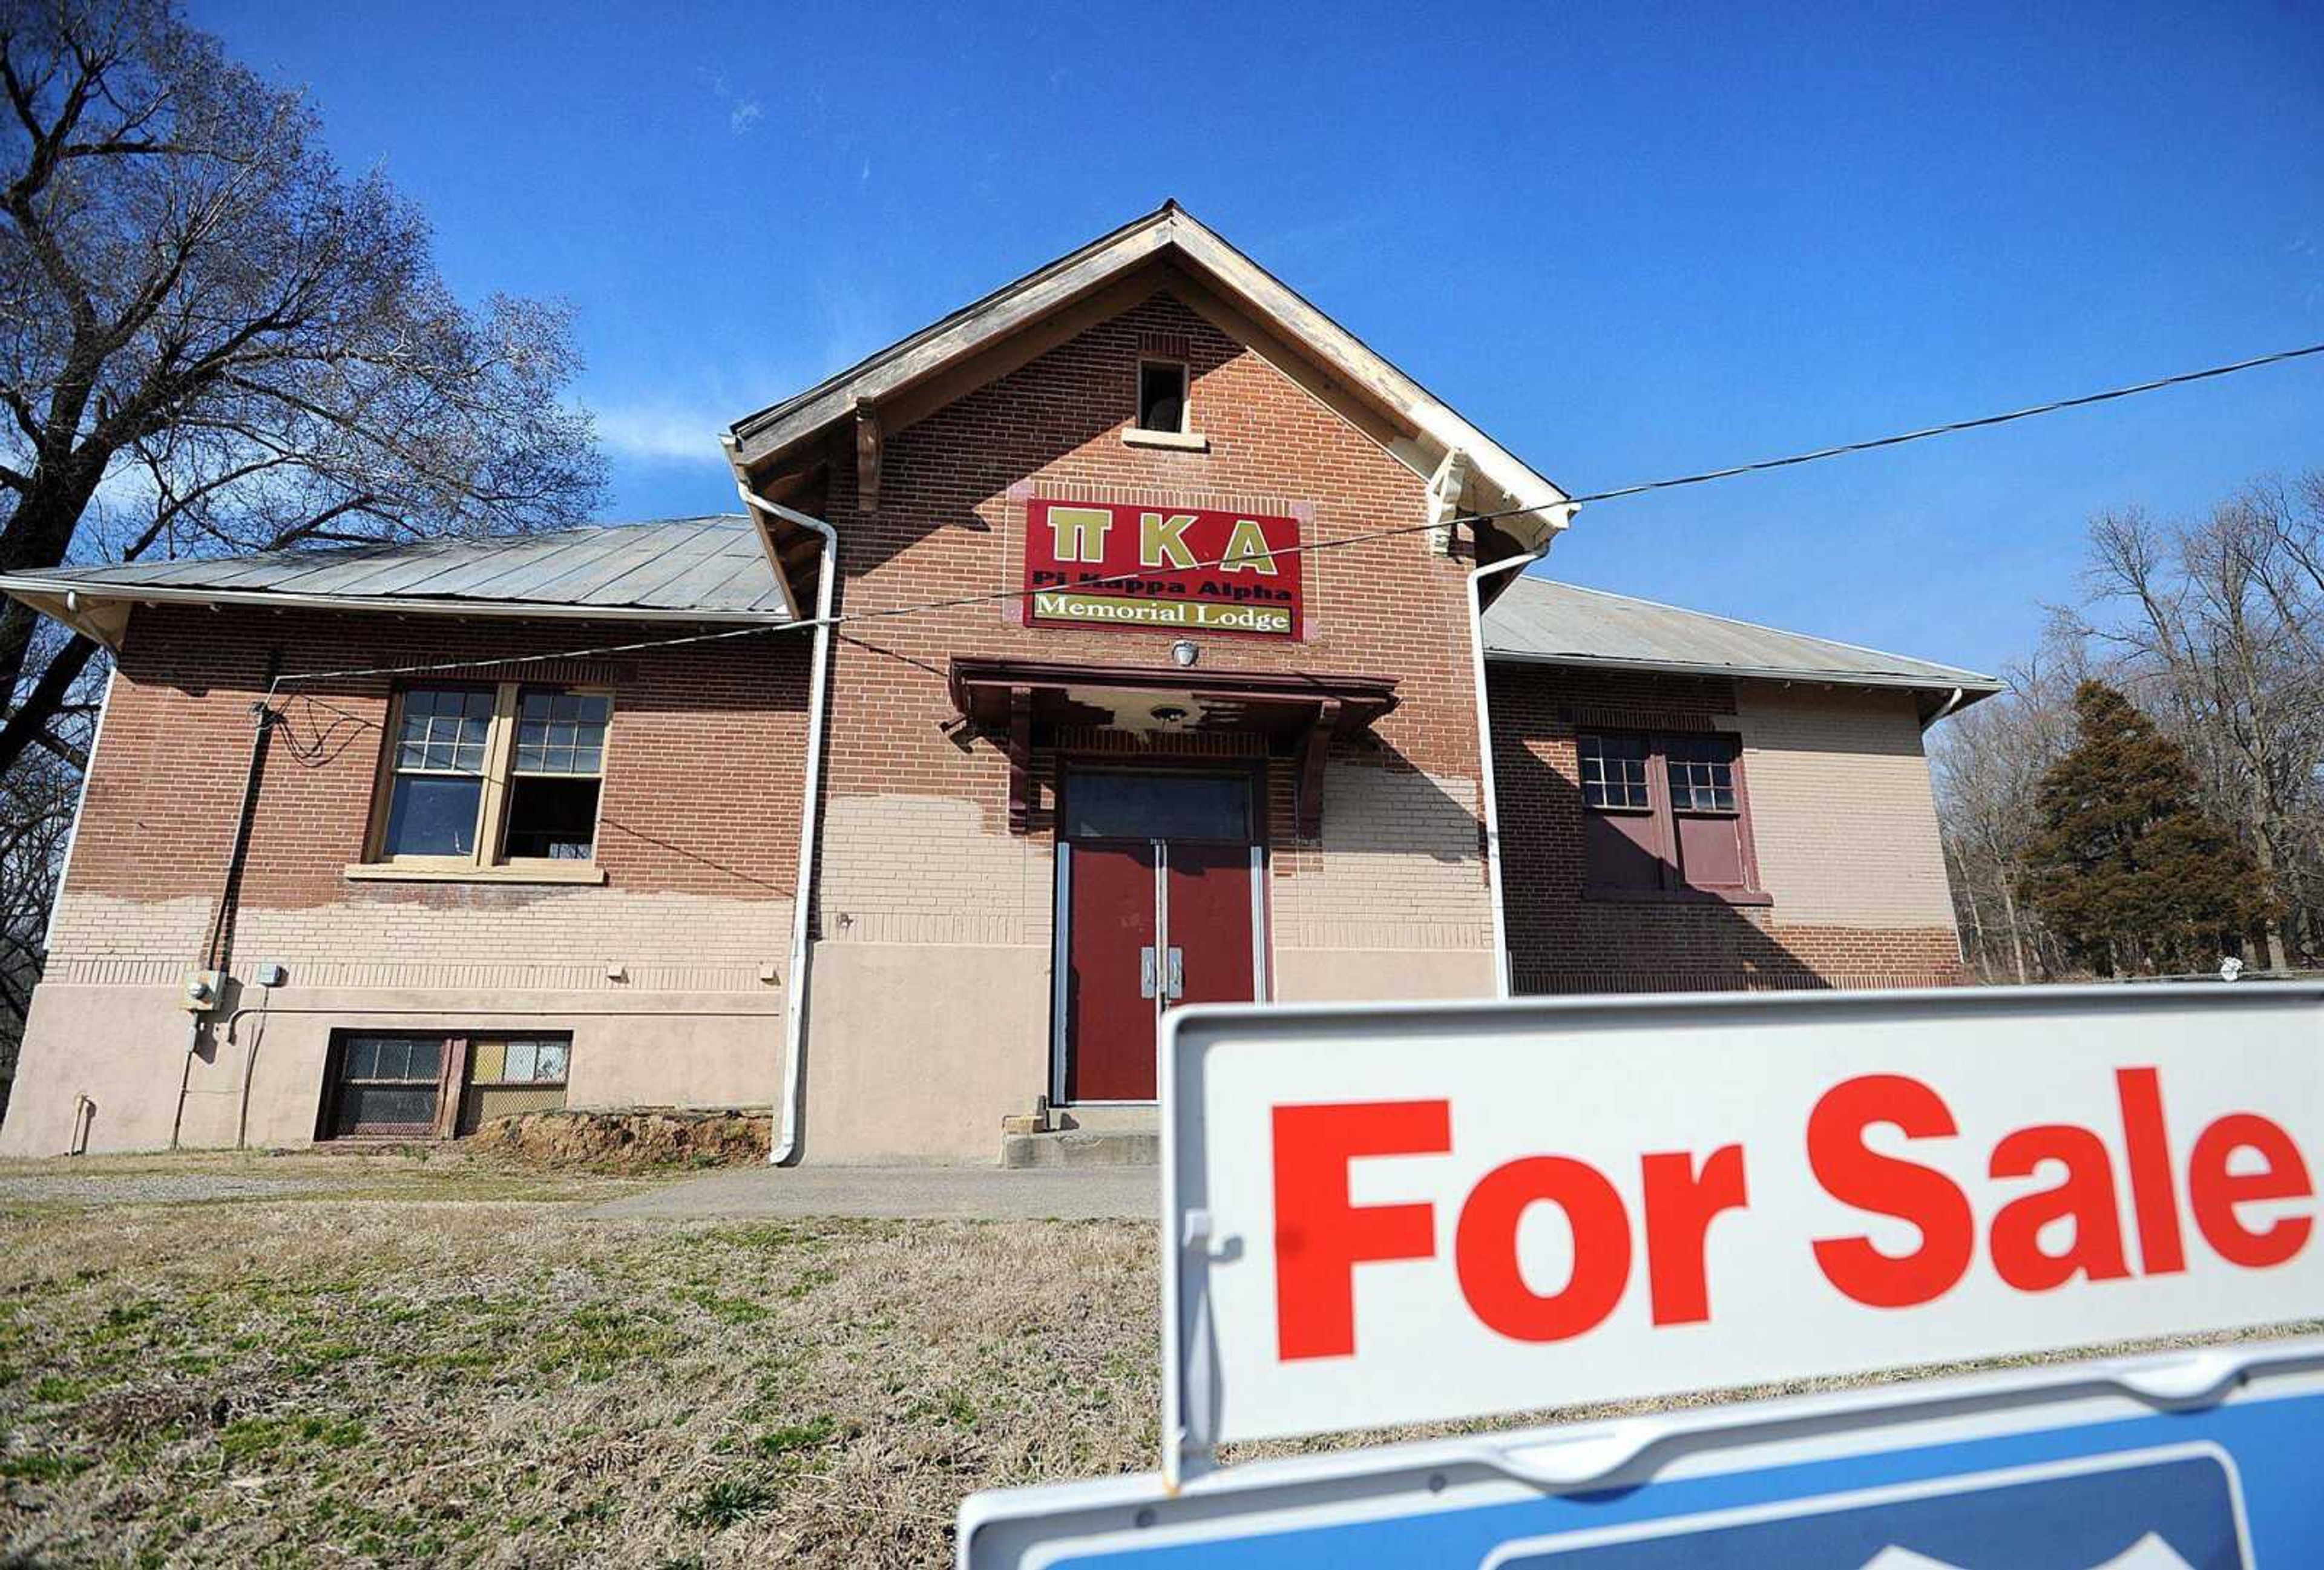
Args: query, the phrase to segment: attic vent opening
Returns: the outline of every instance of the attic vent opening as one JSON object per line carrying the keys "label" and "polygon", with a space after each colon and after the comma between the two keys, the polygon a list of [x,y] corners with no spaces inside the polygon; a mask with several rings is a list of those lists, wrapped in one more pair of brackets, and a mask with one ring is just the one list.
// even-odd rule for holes
{"label": "attic vent opening", "polygon": [[1179,433],[1185,430],[1187,369],[1183,363],[1147,360],[1139,363],[1138,392],[1138,429],[1148,431]]}

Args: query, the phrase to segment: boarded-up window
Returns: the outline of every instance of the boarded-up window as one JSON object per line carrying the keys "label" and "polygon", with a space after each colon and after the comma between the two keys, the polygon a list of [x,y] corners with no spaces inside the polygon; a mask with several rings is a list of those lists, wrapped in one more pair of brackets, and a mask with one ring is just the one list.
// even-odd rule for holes
{"label": "boarded-up window", "polygon": [[1677,879],[1684,887],[1712,891],[1743,890],[1747,885],[1739,798],[1735,783],[1736,738],[1726,734],[1668,738],[1665,744],[1671,810],[1677,852]]}
{"label": "boarded-up window", "polygon": [[1577,736],[1577,761],[1584,821],[1586,888],[1599,892],[1756,894],[1737,736],[1723,733],[1674,734],[1606,732]]}
{"label": "boarded-up window", "polygon": [[1579,738],[1578,746],[1584,806],[1587,886],[1605,891],[1649,891],[1663,887],[1663,824],[1654,808],[1649,787],[1651,752],[1648,737],[1630,734],[1585,734]]}
{"label": "boarded-up window", "polygon": [[467,1082],[463,1094],[457,1127],[459,1133],[468,1134],[493,1119],[525,1113],[557,1109],[566,1105],[571,1048],[568,1036],[481,1036],[470,1041]]}

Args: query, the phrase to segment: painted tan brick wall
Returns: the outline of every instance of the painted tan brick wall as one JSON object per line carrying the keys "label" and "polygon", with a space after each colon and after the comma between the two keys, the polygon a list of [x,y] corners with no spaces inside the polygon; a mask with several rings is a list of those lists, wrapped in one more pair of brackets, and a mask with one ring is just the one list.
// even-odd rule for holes
{"label": "painted tan brick wall", "polygon": [[1931,782],[1915,708],[1910,695],[1858,689],[1842,693],[1746,682],[1738,692],[1737,727],[1741,732],[1761,878],[1787,923],[1879,928],[1950,927],[1953,919]]}
{"label": "painted tan brick wall", "polygon": [[[531,900],[508,900],[516,891],[476,887],[465,900],[370,900],[297,910],[241,908],[235,925],[235,971],[270,961],[286,965],[295,988],[391,987],[540,988],[565,991],[755,991],[770,986],[762,970],[787,963],[790,900],[739,901],[702,894],[602,890],[535,890]],[[213,903],[198,896],[145,902],[77,888],[62,909],[59,930],[72,941],[48,967],[48,984],[176,986],[206,942]]]}
{"label": "painted tan brick wall", "polygon": [[973,802],[939,796],[890,795],[834,798],[825,814],[820,891],[827,937],[844,942],[1046,946],[1050,941],[1054,867],[1048,841],[1009,833]]}
{"label": "painted tan brick wall", "polygon": [[1477,848],[1479,794],[1475,782],[1348,762],[1326,765],[1326,810],[1319,845],[1293,847],[1278,854],[1274,895],[1274,937],[1277,949],[1389,949],[1490,948],[1489,913],[1479,908]]}

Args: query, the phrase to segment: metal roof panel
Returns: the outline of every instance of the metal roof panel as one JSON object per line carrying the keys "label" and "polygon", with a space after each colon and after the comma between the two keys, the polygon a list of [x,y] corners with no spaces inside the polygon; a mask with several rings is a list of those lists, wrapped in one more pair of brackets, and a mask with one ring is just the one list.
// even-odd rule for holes
{"label": "metal roof panel", "polygon": [[733,514],[630,524],[609,524],[529,536],[290,550],[234,557],[88,568],[60,568],[18,575],[94,596],[134,598],[138,587],[346,598],[550,604],[725,614],[784,611],[784,602],[750,521]]}
{"label": "metal roof panel", "polygon": [[1841,683],[1998,691],[1998,681],[1970,670],[1526,575],[1513,583],[1485,615],[1485,642],[1488,659],[1822,680]]}

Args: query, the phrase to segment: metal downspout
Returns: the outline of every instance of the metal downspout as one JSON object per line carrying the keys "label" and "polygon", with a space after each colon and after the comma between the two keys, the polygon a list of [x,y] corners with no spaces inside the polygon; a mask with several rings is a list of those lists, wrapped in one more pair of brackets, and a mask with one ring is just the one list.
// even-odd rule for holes
{"label": "metal downspout", "polygon": [[1949,698],[1921,725],[1921,731],[1924,734],[1958,707],[1964,701],[1965,688],[1954,688]]}
{"label": "metal downspout", "polygon": [[1481,806],[1491,919],[1496,997],[1506,999],[1512,994],[1512,984],[1505,910],[1494,741],[1488,700],[1480,583],[1489,576],[1521,570],[1545,558],[1554,539],[1554,533],[1534,550],[1477,568],[1469,574],[1466,585],[1471,627],[1474,697],[1481,758],[1480,768]]}
{"label": "metal downspout", "polygon": [[747,506],[811,531],[822,540],[813,627],[814,633],[798,865],[786,1001],[784,1078],[776,1134],[767,1157],[770,1165],[788,1164],[796,1156],[804,1086],[803,1058],[811,960],[810,905],[816,854],[825,713],[827,707],[832,604],[837,573],[837,537],[829,523],[759,497],[737,474],[737,491]]}

